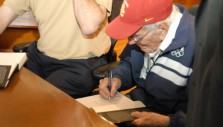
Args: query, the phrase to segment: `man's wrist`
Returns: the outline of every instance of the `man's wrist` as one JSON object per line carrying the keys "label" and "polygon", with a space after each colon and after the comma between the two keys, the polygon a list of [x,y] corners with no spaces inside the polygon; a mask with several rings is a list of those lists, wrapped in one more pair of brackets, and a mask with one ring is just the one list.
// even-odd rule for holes
{"label": "man's wrist", "polygon": [[164,117],[164,118],[163,122],[164,120],[164,125],[163,123],[164,127],[170,127],[170,118],[171,117],[168,116]]}

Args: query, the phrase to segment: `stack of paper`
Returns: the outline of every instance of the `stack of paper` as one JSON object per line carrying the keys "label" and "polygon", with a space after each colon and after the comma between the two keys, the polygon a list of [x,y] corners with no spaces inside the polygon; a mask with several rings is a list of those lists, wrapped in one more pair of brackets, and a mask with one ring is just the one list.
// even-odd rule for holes
{"label": "stack of paper", "polygon": [[[10,79],[14,73],[15,72],[21,69],[22,65],[23,66],[27,59],[27,57],[26,53],[22,53],[6,52],[0,52],[0,65],[2,69],[2,76],[4,73],[4,69],[10,69],[8,75],[6,72],[7,76],[6,82],[4,82],[0,83],[0,87],[2,88],[6,87]],[[2,81],[4,80],[3,78]]]}

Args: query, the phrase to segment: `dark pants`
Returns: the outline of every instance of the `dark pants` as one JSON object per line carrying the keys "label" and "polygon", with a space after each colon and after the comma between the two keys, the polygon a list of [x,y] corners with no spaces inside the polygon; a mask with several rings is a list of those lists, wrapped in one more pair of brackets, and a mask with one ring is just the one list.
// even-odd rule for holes
{"label": "dark pants", "polygon": [[74,98],[77,98],[86,96],[90,95],[92,90],[95,88],[98,83],[92,76],[92,70],[97,67],[99,66],[107,63],[105,59],[97,57],[93,58],[85,59],[70,59],[60,60],[53,58],[47,56],[38,51],[36,42],[35,44],[34,42],[27,50],[28,60],[26,64],[26,67],[33,72],[63,91],[68,94]]}

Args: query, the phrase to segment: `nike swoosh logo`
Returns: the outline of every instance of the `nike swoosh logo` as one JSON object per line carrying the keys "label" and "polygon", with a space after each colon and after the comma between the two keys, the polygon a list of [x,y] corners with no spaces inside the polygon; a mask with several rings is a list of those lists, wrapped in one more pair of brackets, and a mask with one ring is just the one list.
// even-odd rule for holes
{"label": "nike swoosh logo", "polygon": [[148,20],[146,17],[144,21],[147,22],[153,19],[154,18],[149,18]]}

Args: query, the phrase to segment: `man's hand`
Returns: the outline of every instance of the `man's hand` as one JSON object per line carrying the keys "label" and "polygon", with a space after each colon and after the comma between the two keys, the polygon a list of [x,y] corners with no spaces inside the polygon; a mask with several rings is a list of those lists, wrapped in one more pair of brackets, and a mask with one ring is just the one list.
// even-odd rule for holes
{"label": "man's hand", "polygon": [[117,78],[112,78],[111,85],[111,91],[108,90],[108,78],[103,78],[105,79],[101,79],[99,82],[99,92],[100,96],[106,99],[112,98],[115,97],[116,94],[118,89],[121,87],[121,80]]}
{"label": "man's hand", "polygon": [[146,127],[168,127],[170,123],[170,119],[169,116],[163,115],[157,113],[151,112],[133,112],[131,113],[132,117],[136,120],[132,121],[132,124],[141,127],[139,126]]}

